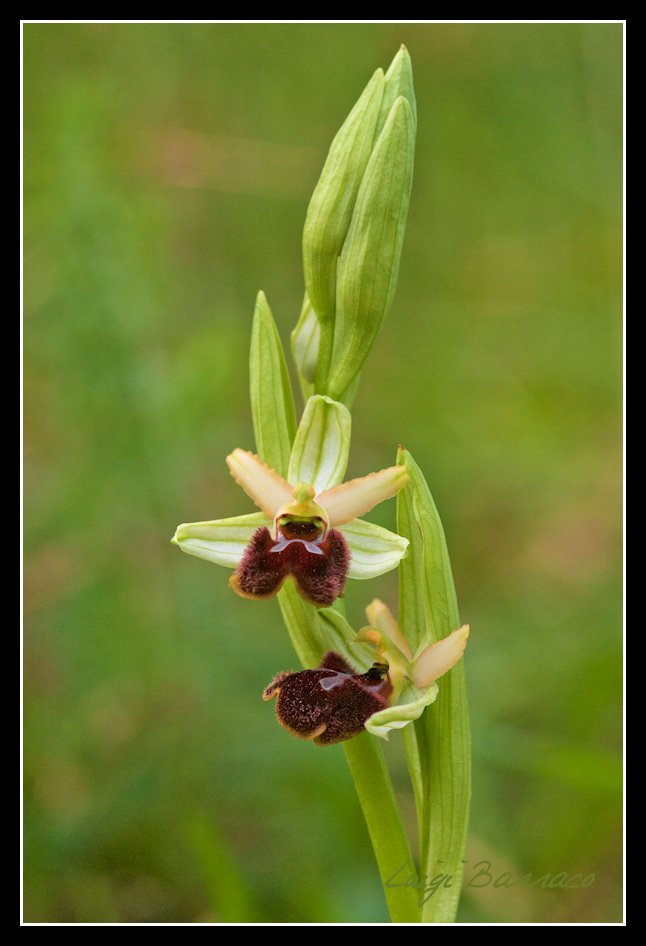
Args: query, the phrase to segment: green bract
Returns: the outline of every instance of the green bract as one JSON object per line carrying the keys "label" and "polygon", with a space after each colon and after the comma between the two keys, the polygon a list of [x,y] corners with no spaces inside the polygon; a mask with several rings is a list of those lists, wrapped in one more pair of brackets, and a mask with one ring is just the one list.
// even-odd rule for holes
{"label": "green bract", "polygon": [[[423,917],[428,922],[453,921],[459,897],[470,802],[470,732],[463,663],[459,662],[443,679],[435,706],[406,731],[408,758],[417,803],[421,837],[426,839],[422,852],[421,874],[429,876],[439,858],[444,861],[443,870],[454,878],[452,886],[443,888],[425,903]],[[459,625],[456,595],[444,533],[438,513],[423,475],[408,451],[400,448],[397,458],[408,469],[410,480],[407,489],[397,498],[398,530],[411,540],[411,551],[400,571],[399,621],[407,639],[416,652],[445,637]]]}
{"label": "green bract", "polygon": [[[259,453],[267,463],[283,475],[286,471],[290,453],[290,446],[296,431],[296,418],[291,387],[282,347],[272,314],[264,293],[259,291],[257,298],[253,321],[250,352],[250,394],[256,441]],[[266,414],[265,423],[257,425],[256,419],[262,410]]]}
{"label": "green bract", "polygon": [[320,341],[320,324],[306,292],[298,322],[291,336],[291,347],[294,360],[298,373],[302,394],[306,401],[314,392],[314,388]]}

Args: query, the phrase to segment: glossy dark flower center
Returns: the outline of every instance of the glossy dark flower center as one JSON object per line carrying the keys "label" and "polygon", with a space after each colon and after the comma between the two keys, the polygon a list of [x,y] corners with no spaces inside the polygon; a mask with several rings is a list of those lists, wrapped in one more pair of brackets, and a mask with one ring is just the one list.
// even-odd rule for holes
{"label": "glossy dark flower center", "polygon": [[322,520],[317,517],[309,519],[286,516],[282,516],[278,522],[278,527],[279,535],[285,539],[291,541],[299,541],[314,542],[322,538],[324,531],[324,524]]}
{"label": "glossy dark flower center", "polygon": [[278,521],[278,536],[275,541],[267,528],[263,526],[255,532],[230,582],[235,591],[246,597],[267,597],[276,593],[287,577],[292,576],[301,595],[319,607],[329,606],[343,593],[351,556],[343,535],[333,528],[326,532],[321,518],[303,519],[286,515]]}

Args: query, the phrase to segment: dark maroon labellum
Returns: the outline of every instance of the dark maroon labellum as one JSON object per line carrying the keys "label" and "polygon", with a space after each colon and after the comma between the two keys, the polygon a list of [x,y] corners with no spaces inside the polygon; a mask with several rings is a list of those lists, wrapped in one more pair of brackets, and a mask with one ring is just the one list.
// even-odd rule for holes
{"label": "dark maroon labellum", "polygon": [[330,651],[324,657],[319,668],[292,673],[281,672],[263,692],[263,699],[268,700],[277,697],[276,713],[279,723],[295,736],[313,741],[318,745],[328,745],[343,741],[361,733],[367,719],[375,713],[387,707],[393,688],[385,664],[376,664],[364,674],[357,674],[340,654]]}
{"label": "dark maroon labellum", "polygon": [[236,592],[245,597],[268,597],[275,594],[288,576],[292,576],[301,595],[318,607],[330,606],[343,592],[350,562],[350,555],[345,538],[339,531],[331,529],[324,533],[321,519],[305,520],[280,520],[278,528],[278,540],[274,540],[266,526],[256,530],[230,582]]}

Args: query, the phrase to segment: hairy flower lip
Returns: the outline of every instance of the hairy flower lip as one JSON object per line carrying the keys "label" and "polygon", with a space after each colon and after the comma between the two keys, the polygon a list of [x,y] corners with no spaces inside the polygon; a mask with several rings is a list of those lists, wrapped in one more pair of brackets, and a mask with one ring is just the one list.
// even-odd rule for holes
{"label": "hairy flower lip", "polygon": [[384,664],[375,664],[365,674],[359,674],[339,653],[328,651],[317,668],[295,672],[280,672],[264,690],[262,696],[265,701],[276,698],[276,717],[281,726],[298,738],[312,741],[318,746],[331,745],[348,739],[363,732],[365,721],[374,713],[387,707],[393,690]]}
{"label": "hairy flower lip", "polygon": [[350,554],[344,538],[338,531],[333,529],[321,536],[319,543],[312,543],[298,539],[284,539],[282,535],[276,543],[266,527],[261,527],[254,534],[230,580],[231,588],[243,597],[258,598],[270,597],[278,592],[287,578],[292,578],[300,595],[317,607],[329,607],[343,594],[349,568]]}

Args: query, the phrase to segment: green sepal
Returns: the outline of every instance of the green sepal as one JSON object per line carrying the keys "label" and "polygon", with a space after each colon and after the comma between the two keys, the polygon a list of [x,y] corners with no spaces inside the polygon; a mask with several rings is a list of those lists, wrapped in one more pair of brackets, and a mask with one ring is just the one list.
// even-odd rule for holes
{"label": "green sepal", "polygon": [[397,567],[407,552],[409,544],[407,539],[382,527],[362,519],[356,519],[338,528],[345,537],[351,550],[349,577],[355,579],[369,579],[378,577]]}
{"label": "green sepal", "polygon": [[325,396],[315,395],[308,400],[295,437],[290,459],[287,477],[288,481],[293,484],[302,482],[314,485],[316,495],[343,481],[348,461],[351,433],[351,415],[345,406]]}
{"label": "green sepal", "polygon": [[180,524],[171,542],[179,546],[185,553],[228,568],[236,568],[255,531],[262,526],[270,526],[271,522],[260,512],[218,520]]}
{"label": "green sepal", "polygon": [[417,689],[412,683],[406,682],[399,694],[395,704],[372,715],[365,723],[365,728],[374,735],[388,740],[390,731],[401,729],[420,717],[427,706],[436,700],[438,693],[438,686],[434,683],[430,686],[423,689]]}

